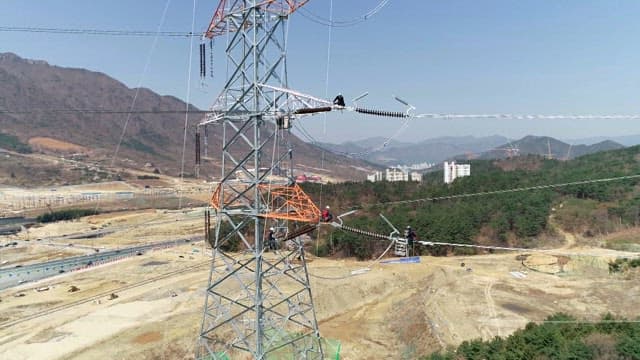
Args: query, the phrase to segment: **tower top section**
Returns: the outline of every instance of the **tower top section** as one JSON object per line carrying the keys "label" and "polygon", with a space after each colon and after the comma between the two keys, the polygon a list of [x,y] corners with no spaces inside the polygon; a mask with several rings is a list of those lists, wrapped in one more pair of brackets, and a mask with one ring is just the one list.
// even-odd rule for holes
{"label": "tower top section", "polygon": [[275,16],[287,16],[306,4],[310,0],[221,0],[207,29],[204,36],[209,39],[231,32],[239,31],[241,24],[247,24],[243,19],[247,13],[247,10],[251,8],[260,8],[264,14],[271,14]]}

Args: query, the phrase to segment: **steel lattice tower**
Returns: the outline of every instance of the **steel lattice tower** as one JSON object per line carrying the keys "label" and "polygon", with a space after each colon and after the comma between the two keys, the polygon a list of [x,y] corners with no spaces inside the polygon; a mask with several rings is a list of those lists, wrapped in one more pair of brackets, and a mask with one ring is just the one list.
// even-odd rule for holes
{"label": "steel lattice tower", "polygon": [[[294,221],[318,222],[319,210],[293,181],[292,166],[293,152],[288,140],[290,124],[298,110],[320,104],[326,106],[323,101],[302,95],[287,89],[286,55],[286,25],[289,15],[308,1],[280,0],[221,0],[205,36],[211,38],[221,35],[227,35],[226,54],[230,71],[224,87],[211,109],[212,113],[199,124],[199,129],[212,126],[222,139],[221,160],[221,181],[210,202],[215,214],[215,231],[208,235],[213,254],[196,357],[200,359],[322,359],[323,355],[307,270],[303,245],[295,238]],[[266,228],[274,226],[288,239],[289,246],[274,252],[265,252]]]}

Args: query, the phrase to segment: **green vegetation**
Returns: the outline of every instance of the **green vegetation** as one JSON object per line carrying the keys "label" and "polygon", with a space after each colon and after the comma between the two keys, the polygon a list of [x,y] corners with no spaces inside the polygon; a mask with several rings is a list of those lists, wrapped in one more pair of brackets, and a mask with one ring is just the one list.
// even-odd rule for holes
{"label": "green vegetation", "polygon": [[31,153],[32,151],[31,147],[27,144],[20,141],[18,137],[8,134],[0,133],[0,148],[4,148],[10,150],[20,153]]}
{"label": "green vegetation", "polygon": [[621,258],[609,263],[609,272],[611,273],[624,272],[630,269],[636,268],[640,267],[640,258],[630,259],[625,258]]}
{"label": "green vegetation", "polygon": [[141,175],[137,176],[137,179],[142,180],[158,180],[159,178],[158,176],[146,175]]}
{"label": "green vegetation", "polygon": [[638,235],[632,235],[624,236],[612,239],[607,240],[605,247],[615,250],[621,251],[640,252],[640,241],[638,241]]}
{"label": "green vegetation", "polygon": [[609,314],[605,315],[601,321],[593,323],[575,322],[576,318],[560,313],[549,317],[544,323],[540,324],[529,323],[525,328],[517,331],[505,339],[497,337],[489,341],[475,340],[463,342],[455,351],[448,351],[444,353],[433,354],[422,359],[429,360],[456,360],[495,359],[499,360],[558,359],[574,360],[593,359],[640,359],[640,322],[626,322]]}
{"label": "green vegetation", "polygon": [[[229,236],[233,229],[233,226],[229,222],[225,220],[221,220],[220,233],[220,247],[223,251],[232,252],[240,251],[243,246],[241,237],[236,233]],[[210,246],[213,247],[215,243],[216,239],[216,230],[215,226],[212,226],[209,233],[209,237],[207,240]],[[231,218],[237,225],[241,220],[236,217],[235,218]],[[246,236],[251,235],[244,231],[240,230]]]}
{"label": "green vegetation", "polygon": [[124,141],[123,140],[122,145],[134,150],[149,154],[154,154],[155,156],[156,152],[152,147],[145,144],[136,139],[128,139]]}
{"label": "green vegetation", "polygon": [[[584,156],[571,161],[548,160],[534,156],[514,160],[492,161],[472,161],[472,176],[459,179],[449,185],[442,184],[442,171],[427,174],[422,183],[406,182],[347,183],[322,185],[316,184],[304,184],[305,189],[316,201],[329,199],[335,215],[353,208],[360,209],[357,214],[344,219],[347,225],[380,233],[389,233],[390,229],[377,216],[381,212],[398,227],[412,225],[421,240],[460,243],[474,243],[480,241],[486,244],[520,246],[537,246],[539,236],[553,231],[548,224],[549,215],[553,213],[561,228],[589,236],[605,233],[640,224],[639,178],[592,183],[480,196],[393,204],[379,204],[392,201],[444,197],[452,195],[487,192],[549,184],[556,184],[640,174],[640,146],[629,148]],[[341,253],[363,259],[370,258],[383,244],[341,231],[336,231],[325,238],[330,239],[328,253]],[[432,247],[418,251],[442,256],[451,251],[470,251],[466,250]],[[527,166],[513,166],[515,160]]]}
{"label": "green vegetation", "polygon": [[65,210],[54,211],[44,214],[37,217],[37,221],[42,223],[46,223],[65,220],[70,220],[80,218],[86,216],[95,215],[99,214],[99,211],[92,209],[69,209]]}

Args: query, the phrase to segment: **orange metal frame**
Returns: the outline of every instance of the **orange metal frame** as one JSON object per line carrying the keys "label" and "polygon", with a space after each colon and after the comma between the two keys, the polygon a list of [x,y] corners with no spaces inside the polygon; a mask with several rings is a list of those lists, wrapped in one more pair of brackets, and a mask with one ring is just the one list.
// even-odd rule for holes
{"label": "orange metal frame", "polygon": [[[306,194],[298,184],[294,184],[289,186],[275,185],[259,185],[260,192],[268,206],[269,212],[260,215],[261,217],[268,218],[313,223],[319,222],[321,213],[310,197]],[[211,206],[217,210],[220,210],[220,206],[227,207],[232,207],[229,196],[225,196],[225,199],[221,199],[221,187],[219,184],[212,196],[211,202]]]}

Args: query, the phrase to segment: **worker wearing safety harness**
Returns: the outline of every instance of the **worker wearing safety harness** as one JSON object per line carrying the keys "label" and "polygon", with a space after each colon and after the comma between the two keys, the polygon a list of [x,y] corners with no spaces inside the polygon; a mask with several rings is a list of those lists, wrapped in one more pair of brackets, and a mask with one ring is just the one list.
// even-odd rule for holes
{"label": "worker wearing safety harness", "polygon": [[277,241],[275,237],[275,230],[272,226],[269,230],[267,240],[269,248],[269,250],[273,250],[273,251],[277,250]]}
{"label": "worker wearing safety harness", "polygon": [[407,225],[404,235],[407,240],[407,243],[408,249],[411,249],[411,256],[414,255],[415,251],[415,241],[417,237],[416,233],[415,232],[411,227],[412,226]]}
{"label": "worker wearing safety harness", "polygon": [[333,217],[330,211],[330,207],[329,206],[325,206],[327,207],[322,211],[321,216],[322,221],[326,223],[331,222],[333,218]]}

